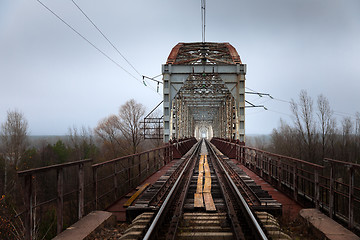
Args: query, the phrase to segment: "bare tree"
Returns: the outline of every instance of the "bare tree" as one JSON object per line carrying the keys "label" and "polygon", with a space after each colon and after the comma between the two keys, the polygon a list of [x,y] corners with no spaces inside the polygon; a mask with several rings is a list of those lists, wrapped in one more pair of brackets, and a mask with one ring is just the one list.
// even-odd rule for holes
{"label": "bare tree", "polygon": [[303,142],[305,146],[307,154],[307,160],[311,161],[315,161],[315,149],[314,149],[316,142],[316,123],[314,119],[313,108],[313,102],[310,96],[309,97],[306,90],[301,90],[299,97],[299,103],[296,103],[293,99],[291,102],[291,109],[294,116],[294,120],[295,126],[300,135]]}
{"label": "bare tree", "polygon": [[1,130],[0,134],[2,145],[2,151],[5,161],[4,192],[7,193],[8,183],[8,168],[11,167],[16,170],[18,168],[20,160],[28,145],[28,141],[27,137],[28,133],[28,123],[23,114],[16,110],[10,111],[10,109],[7,113],[7,117],[6,122],[1,125]]}
{"label": "bare tree", "polygon": [[341,148],[342,156],[341,156],[343,161],[349,161],[350,159],[350,146],[352,141],[351,137],[353,128],[353,124],[350,117],[345,117],[342,121],[342,141]]}
{"label": "bare tree", "polygon": [[118,129],[119,124],[119,120],[118,116],[114,115],[110,115],[109,117],[105,118],[99,122],[97,127],[94,130],[95,134],[100,138],[106,151],[110,151],[111,153],[111,157],[118,157],[119,154],[121,150],[120,149],[122,145],[121,142],[121,137],[120,133]]}
{"label": "bare tree", "polygon": [[280,120],[280,124],[279,129],[273,129],[273,131],[271,135],[271,144],[272,148],[271,150],[277,153],[285,155],[294,157],[301,158],[302,148],[301,144],[299,144],[299,139],[297,130],[293,128],[281,119]]}
{"label": "bare tree", "polygon": [[95,147],[94,146],[93,136],[93,132],[91,128],[87,128],[83,126],[82,126],[80,130],[75,126],[74,126],[70,128],[69,128],[68,132],[69,136],[69,142],[71,146],[72,149],[74,149],[77,160],[92,157],[91,148]]}
{"label": "bare tree", "polygon": [[143,139],[141,135],[142,134],[141,129],[141,120],[145,113],[145,108],[142,104],[138,103],[133,99],[131,99],[121,106],[119,110],[119,123],[118,127],[126,141],[130,143],[131,147],[131,153],[136,153],[140,144]]}
{"label": "bare tree", "polygon": [[328,100],[323,94],[319,95],[317,101],[318,113],[317,113],[319,120],[320,124],[321,136],[322,156],[322,160],[325,157],[329,139],[330,133],[333,132],[334,124],[333,113],[330,107],[329,101]]}

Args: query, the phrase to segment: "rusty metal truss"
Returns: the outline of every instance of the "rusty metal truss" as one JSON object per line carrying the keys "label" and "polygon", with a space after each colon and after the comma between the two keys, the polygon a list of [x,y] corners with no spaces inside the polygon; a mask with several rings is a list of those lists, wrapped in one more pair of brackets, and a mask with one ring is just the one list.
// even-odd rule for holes
{"label": "rusty metal truss", "polygon": [[244,142],[245,128],[245,83],[246,65],[241,62],[241,60],[234,47],[228,43],[206,43],[179,43],[172,50],[168,58],[167,63],[162,66],[164,89],[164,141],[166,142],[174,138],[182,138],[194,136],[198,138],[203,137],[211,138],[212,136],[219,137],[237,139]]}
{"label": "rusty metal truss", "polygon": [[167,64],[179,65],[208,64],[240,64],[242,63],[238,54],[236,50],[233,46],[228,43],[211,43],[209,42],[205,43],[200,42],[196,43],[178,43],[172,50],[167,60]]}

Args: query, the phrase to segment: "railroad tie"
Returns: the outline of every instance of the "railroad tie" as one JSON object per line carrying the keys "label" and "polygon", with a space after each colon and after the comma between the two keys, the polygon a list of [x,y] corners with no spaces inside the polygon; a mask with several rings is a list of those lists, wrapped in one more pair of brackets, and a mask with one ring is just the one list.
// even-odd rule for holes
{"label": "railroad tie", "polygon": [[132,205],[132,204],[139,195],[149,186],[150,186],[150,183],[146,183],[144,184],[140,187],[139,187],[138,191],[131,196],[123,205],[124,208],[126,208]]}
{"label": "railroad tie", "polygon": [[[199,173],[197,183],[197,189],[195,194],[194,195],[194,208],[201,208],[205,207],[206,211],[216,211],[216,209],[211,193],[211,174],[209,166],[207,159],[207,155],[202,155],[200,156],[199,167]],[[205,174],[205,182],[203,185],[203,178]]]}
{"label": "railroad tie", "polygon": [[204,207],[202,190],[203,182],[203,176],[204,170],[203,166],[204,162],[204,155],[202,155],[200,156],[199,167],[199,173],[197,183],[197,189],[195,194],[194,195],[194,208],[202,208]]}
{"label": "railroad tie", "polygon": [[205,155],[204,163],[205,177],[205,182],[203,190],[203,194],[204,198],[206,212],[207,211],[213,212],[211,211],[216,211],[216,209],[211,193],[211,174],[209,166],[207,159],[207,155]]}

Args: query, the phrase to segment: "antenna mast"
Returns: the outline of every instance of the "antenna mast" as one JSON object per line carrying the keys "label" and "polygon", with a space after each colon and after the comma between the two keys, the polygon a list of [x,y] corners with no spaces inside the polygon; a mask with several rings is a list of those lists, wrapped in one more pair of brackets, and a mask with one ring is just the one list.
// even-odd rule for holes
{"label": "antenna mast", "polygon": [[201,0],[201,16],[202,20],[201,18],[202,22],[202,41],[204,44],[205,40],[205,29],[206,23],[205,25],[206,15],[206,8],[205,10],[206,4],[206,0]]}

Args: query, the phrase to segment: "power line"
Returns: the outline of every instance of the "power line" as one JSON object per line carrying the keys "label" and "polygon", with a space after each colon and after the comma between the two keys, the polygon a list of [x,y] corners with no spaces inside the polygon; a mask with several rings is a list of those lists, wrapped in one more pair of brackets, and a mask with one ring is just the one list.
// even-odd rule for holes
{"label": "power line", "polygon": [[140,82],[141,84],[141,81],[128,71],[104,52],[96,46],[84,36],[79,32],[75,29],[68,23],[64,20],[52,10],[48,7],[42,2],[39,0],[35,0],[39,3],[46,9],[56,17],[68,27],[84,40],[98,51],[112,62],[117,66],[127,73],[136,80]]}
{"label": "power line", "polygon": [[293,117],[289,114],[285,113],[273,110],[269,109],[267,109],[268,111],[273,112],[279,114],[285,115],[289,117]]}
{"label": "power line", "polygon": [[107,41],[116,51],[133,69],[139,76],[142,76],[139,72],[125,57],[118,49],[109,39],[99,28],[81,8],[74,0],[71,0],[73,3],[79,10],[88,20],[97,30]]}
{"label": "power line", "polygon": [[205,34],[206,18],[206,0],[201,0],[201,13],[202,29],[202,41],[204,44],[205,40]]}
{"label": "power line", "polygon": [[[332,111],[334,115],[342,117],[349,117],[355,119],[358,117],[354,114],[338,111],[332,110],[334,111]],[[286,104],[291,104],[291,101],[286,100],[274,97],[271,97],[271,100],[275,100],[281,102],[288,103]],[[253,92],[253,93],[250,94],[258,94],[260,97],[262,93],[259,93],[256,91],[247,87],[244,87],[247,89]],[[285,115],[290,116],[292,116],[291,115],[284,113],[272,110],[269,110],[269,111]],[[261,104],[265,103],[266,102],[262,102]],[[250,92],[245,92],[248,93]]]}

